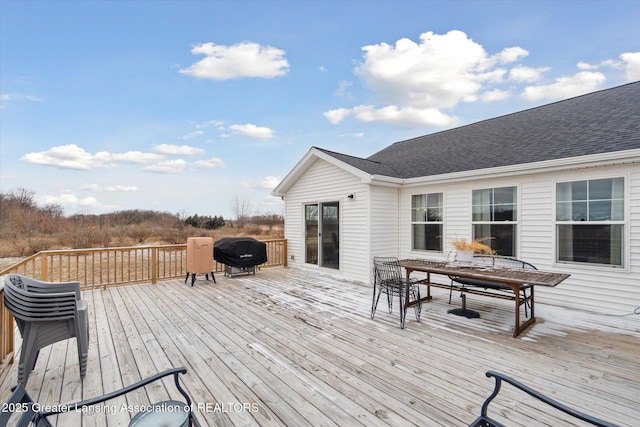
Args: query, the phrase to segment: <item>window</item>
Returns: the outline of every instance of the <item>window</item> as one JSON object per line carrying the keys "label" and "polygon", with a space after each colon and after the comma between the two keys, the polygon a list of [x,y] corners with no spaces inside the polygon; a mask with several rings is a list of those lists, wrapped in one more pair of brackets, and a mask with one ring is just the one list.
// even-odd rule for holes
{"label": "window", "polygon": [[491,247],[498,255],[509,256],[516,256],[517,197],[517,187],[503,187],[478,190],[474,190],[472,196],[472,214],[473,238],[480,240],[485,244]]}
{"label": "window", "polygon": [[624,220],[625,216],[624,207],[624,178],[611,178],[556,183],[556,203],[557,259],[561,262],[574,262],[600,264],[618,266],[623,266]]}
{"label": "window", "polygon": [[411,224],[412,222],[412,250],[443,251],[443,193],[431,193],[429,194],[412,195]]}

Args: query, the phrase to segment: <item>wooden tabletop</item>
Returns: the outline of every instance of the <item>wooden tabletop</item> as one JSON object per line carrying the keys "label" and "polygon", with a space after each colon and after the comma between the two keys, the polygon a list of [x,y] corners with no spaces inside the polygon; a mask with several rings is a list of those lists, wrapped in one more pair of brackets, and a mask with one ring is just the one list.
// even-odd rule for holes
{"label": "wooden tabletop", "polygon": [[536,285],[554,287],[569,277],[570,274],[559,273],[528,269],[516,269],[464,264],[459,262],[451,262],[422,259],[406,259],[400,261],[400,265],[408,270],[415,271],[420,271],[453,276],[462,276],[470,278],[502,283],[514,283]]}

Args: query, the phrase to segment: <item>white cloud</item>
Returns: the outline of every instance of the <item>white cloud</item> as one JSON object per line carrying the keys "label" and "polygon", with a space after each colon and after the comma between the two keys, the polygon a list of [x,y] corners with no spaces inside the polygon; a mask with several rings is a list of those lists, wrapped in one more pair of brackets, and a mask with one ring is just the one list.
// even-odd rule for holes
{"label": "white cloud", "polygon": [[344,108],[337,108],[339,109],[330,110],[323,113],[323,114],[331,124],[338,124],[344,120],[344,118],[351,114],[351,110]]}
{"label": "white cloud", "polygon": [[83,184],[81,187],[81,189],[89,191],[100,191],[100,186],[97,184]]}
{"label": "white cloud", "polygon": [[275,132],[271,129],[266,127],[260,127],[253,124],[248,124],[240,125],[238,124],[229,126],[229,128],[236,134],[252,138],[261,139],[265,139],[272,138]]}
{"label": "white cloud", "polygon": [[12,102],[25,101],[36,102],[40,103],[45,102],[45,99],[38,97],[34,95],[30,95],[18,93],[4,93],[0,95],[0,108],[5,108]]}
{"label": "white cloud", "polygon": [[114,186],[106,186],[104,190],[108,192],[135,192],[139,191],[138,187],[134,186],[116,185]]}
{"label": "white cloud", "polygon": [[204,132],[200,130],[197,130],[182,136],[180,139],[185,140],[187,140],[195,138],[204,134]]}
{"label": "white cloud", "polygon": [[[179,166],[183,160],[178,160],[178,163],[164,162],[165,156],[157,153],[149,153],[138,151],[131,151],[123,153],[111,153],[103,151],[92,154],[74,144],[67,145],[54,147],[46,151],[29,153],[24,155],[21,160],[29,163],[45,165],[65,169],[88,170],[99,168],[112,168],[117,167],[117,162],[124,162],[142,164],[157,163],[144,170],[162,171],[164,165]],[[162,144],[153,148],[157,151],[172,155],[194,155],[201,154],[205,150],[185,145],[181,146]]]}
{"label": "white cloud", "polygon": [[480,100],[484,102],[501,101],[509,98],[511,94],[509,91],[502,90],[498,89],[493,89],[480,94]]}
{"label": "white cloud", "polygon": [[205,160],[201,160],[194,162],[194,166],[206,168],[224,167],[225,165],[222,159],[218,158],[210,158],[212,159]]}
{"label": "white cloud", "polygon": [[110,160],[108,155],[103,152],[93,155],[82,148],[74,144],[54,147],[46,151],[27,153],[20,159],[28,163],[47,165],[60,168],[82,170],[87,170],[106,166],[106,162]]}
{"label": "white cloud", "polygon": [[549,71],[550,67],[543,67],[535,68],[519,65],[512,68],[509,72],[509,79],[516,82],[532,83],[541,79],[543,73]]}
{"label": "white cloud", "polygon": [[196,123],[195,126],[198,129],[206,128],[210,127],[214,127],[219,129],[223,127],[224,123],[224,121],[216,120],[211,120],[206,122],[200,123]]}
{"label": "white cloud", "polygon": [[131,151],[123,153],[114,153],[112,154],[104,152],[98,153],[111,160],[116,161],[123,161],[133,163],[150,163],[160,161],[165,157],[161,155],[153,153],[149,153],[138,151]]}
{"label": "white cloud", "polygon": [[117,185],[109,186],[103,188],[97,184],[85,184],[81,186],[81,189],[88,191],[99,192],[105,191],[106,192],[135,192],[139,191],[138,187],[134,186]]}
{"label": "white cloud", "polygon": [[353,109],[355,117],[359,120],[365,122],[381,122],[399,125],[419,125],[446,126],[454,122],[456,118],[445,114],[435,108],[422,108],[409,107],[403,108],[392,105],[380,108],[376,108],[370,105],[361,105]]}
{"label": "white cloud", "polygon": [[640,52],[628,52],[620,55],[620,57],[625,64],[625,78],[627,82],[632,82],[640,80]]}
{"label": "white cloud", "polygon": [[[401,125],[436,126],[448,126],[455,122],[456,118],[444,112],[462,102],[474,102],[478,100],[487,100],[508,94],[508,92],[492,92],[492,85],[504,82],[507,70],[497,65],[516,62],[529,54],[525,49],[518,47],[508,47],[491,57],[480,44],[470,39],[464,32],[455,30],[442,35],[427,32],[422,34],[418,43],[406,38],[400,39],[393,45],[383,43],[363,47],[364,59],[354,71],[373,92],[380,105],[362,105],[349,109],[341,108],[328,111],[323,114],[333,124],[339,123],[351,113],[359,120],[369,122],[377,121]],[[482,97],[483,90],[487,95]]]}
{"label": "white cloud", "polygon": [[510,63],[515,62],[529,55],[528,51],[520,47],[509,47],[511,48],[506,48],[498,54],[494,56],[497,61],[501,63]]}
{"label": "white cloud", "polygon": [[605,76],[599,72],[581,71],[572,76],[557,78],[554,83],[546,85],[534,86],[526,87],[522,95],[527,100],[531,101],[564,99],[588,93],[597,90],[602,83],[606,80]]}
{"label": "white cloud", "polygon": [[577,66],[580,70],[593,71],[605,67],[617,69],[624,69],[626,82],[632,82],[640,80],[640,52],[625,52],[620,55],[620,60],[613,60],[611,59],[605,60],[597,64],[590,64],[582,61],[577,64]]}
{"label": "white cloud", "polygon": [[595,65],[580,61],[577,65],[577,67],[581,70],[586,70],[590,71],[591,70],[595,70],[599,68],[599,65]]}
{"label": "white cloud", "polygon": [[160,144],[153,147],[153,149],[155,152],[167,155],[186,155],[190,156],[204,153],[204,150],[186,145],[181,145],[181,146],[170,144]]}
{"label": "white cloud", "polygon": [[348,88],[352,86],[352,83],[348,81],[341,81],[338,88],[334,93],[335,96],[349,98],[347,99],[352,99],[353,97],[351,93],[349,92]]}
{"label": "white cloud", "polygon": [[479,90],[480,86],[475,78],[488,56],[482,47],[471,40],[461,31],[452,31],[444,35],[437,35],[429,31],[421,35],[419,44],[405,38],[398,40],[394,47],[385,43],[363,47],[365,61],[357,67],[356,72],[378,96],[387,103],[394,105],[409,105],[422,108],[450,108],[467,96]]}
{"label": "white cloud", "polygon": [[64,192],[58,195],[43,195],[38,198],[38,202],[46,205],[53,204],[62,206],[64,208],[89,208],[94,209],[100,207],[100,204],[95,197],[91,196],[81,198],[71,192]]}
{"label": "white cloud", "polygon": [[281,179],[277,177],[271,176],[267,176],[265,177],[264,177],[260,185],[262,188],[272,190],[281,182]]}
{"label": "white cloud", "polygon": [[248,179],[244,180],[239,183],[242,188],[253,189],[267,189],[272,190],[280,183],[281,179],[273,176],[265,176],[258,184],[254,180]]}
{"label": "white cloud", "polygon": [[204,58],[185,69],[180,69],[180,73],[201,79],[224,80],[247,77],[262,78],[274,78],[288,74],[289,65],[284,56],[286,51],[268,46],[262,46],[256,43],[246,42],[230,46],[219,45],[209,42],[195,46],[190,52],[195,55],[206,55]]}
{"label": "white cloud", "polygon": [[173,160],[169,160],[160,162],[154,165],[148,166],[143,169],[150,172],[161,173],[173,173],[171,174],[179,173],[183,171],[187,164],[184,160],[180,159]]}
{"label": "white cloud", "polygon": [[618,69],[623,68],[624,65],[622,61],[610,60],[605,60],[597,64],[591,64],[581,61],[577,65],[578,69],[590,71],[599,69],[603,67],[607,67],[614,68]]}

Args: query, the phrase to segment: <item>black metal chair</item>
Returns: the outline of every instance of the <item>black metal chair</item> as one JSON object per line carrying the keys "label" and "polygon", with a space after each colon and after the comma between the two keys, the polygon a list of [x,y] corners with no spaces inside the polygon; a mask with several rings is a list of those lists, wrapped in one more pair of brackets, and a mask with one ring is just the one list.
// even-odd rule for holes
{"label": "black metal chair", "polygon": [[[373,257],[374,276],[373,297],[371,313],[371,318],[374,318],[378,302],[381,294],[386,293],[389,313],[392,313],[393,297],[398,297],[400,304],[401,327],[404,323],[406,311],[404,306],[406,283],[406,277],[402,274],[402,270],[398,258],[392,257]],[[409,285],[409,290],[414,300],[420,300],[420,292],[418,280],[411,279]],[[416,320],[420,320],[421,308],[421,302],[414,307],[415,310]]]}
{"label": "black metal chair", "polygon": [[[531,388],[505,375],[492,371],[486,371],[486,377],[495,377],[495,384],[494,389],[490,396],[485,400],[481,408],[481,415],[470,424],[469,427],[503,427],[505,426],[488,415],[488,407],[491,402],[498,394],[501,388],[502,380],[535,398],[573,417],[599,427],[617,427],[616,425],[573,409],[555,400],[550,398]],[[532,426],[536,421],[532,420]]]}
{"label": "black metal chair", "polygon": [[[192,402],[189,396],[180,383],[179,375],[187,372],[186,368],[181,367],[167,370],[117,391],[94,398],[75,403],[56,405],[54,411],[40,411],[41,405],[34,402],[21,384],[14,386],[5,407],[11,410],[0,410],[0,426],[6,426],[10,420],[16,421],[16,427],[26,427],[30,426],[41,427],[53,427],[47,418],[57,414],[76,411],[81,412],[88,412],[90,407],[126,394],[172,374],[176,387],[185,400],[184,402],[169,401],[149,405],[153,407],[168,409],[174,415],[179,412],[185,415],[185,419],[190,426],[201,426],[192,410]],[[140,414],[149,415],[151,411]]]}

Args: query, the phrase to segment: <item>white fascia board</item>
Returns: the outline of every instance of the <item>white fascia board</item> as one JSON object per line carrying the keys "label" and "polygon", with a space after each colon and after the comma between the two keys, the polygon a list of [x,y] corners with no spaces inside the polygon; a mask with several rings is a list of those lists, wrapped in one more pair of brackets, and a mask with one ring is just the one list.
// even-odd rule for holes
{"label": "white fascia board", "polygon": [[318,159],[321,159],[360,178],[364,182],[368,182],[371,176],[361,170],[341,161],[334,157],[314,147],[312,147],[276,187],[271,194],[277,197],[283,197],[291,186],[300,176],[304,174],[309,167]]}
{"label": "white fascia board", "polygon": [[376,185],[394,187],[399,187],[403,185],[406,181],[405,179],[385,176],[381,175],[369,175],[367,180],[362,179],[362,183]]}
{"label": "white fascia board", "polygon": [[412,178],[404,180],[404,186],[411,186],[429,184],[440,184],[450,182],[457,182],[469,180],[475,180],[483,178],[498,178],[508,176],[526,175],[537,173],[553,172],[558,171],[627,164],[640,163],[640,149],[629,150],[591,155],[520,164],[500,167],[465,171],[452,173]]}

